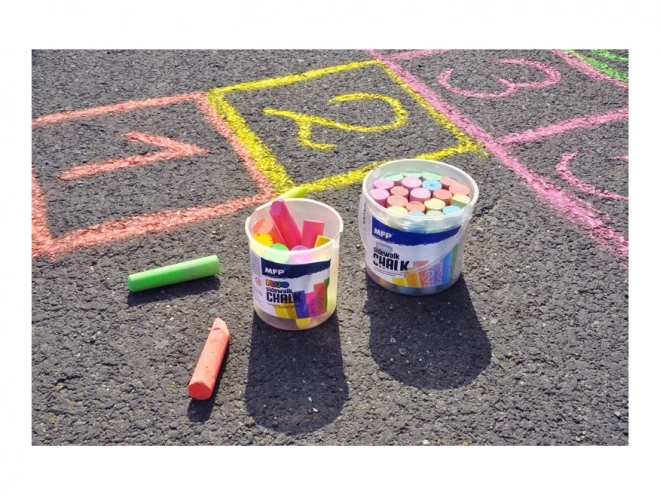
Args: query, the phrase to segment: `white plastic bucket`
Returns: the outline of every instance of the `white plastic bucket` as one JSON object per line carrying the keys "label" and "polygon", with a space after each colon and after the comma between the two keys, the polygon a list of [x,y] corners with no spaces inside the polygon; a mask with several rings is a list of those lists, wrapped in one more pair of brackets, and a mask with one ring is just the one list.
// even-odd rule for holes
{"label": "white plastic bucket", "polygon": [[316,327],[328,319],[336,309],[338,278],[340,236],[343,230],[343,220],[337,212],[329,206],[313,200],[300,198],[288,198],[285,203],[300,228],[304,219],[319,220],[325,222],[323,236],[330,238],[330,242],[318,247],[296,251],[282,251],[268,247],[258,242],[253,236],[254,227],[259,220],[269,217],[270,202],[257,208],[246,221],[245,230],[249,240],[251,267],[251,277],[254,309],[258,316],[266,323],[279,329],[288,330],[302,330]]}
{"label": "white plastic bucket", "polygon": [[[404,159],[385,163],[369,173],[364,179],[359,208],[359,230],[365,250],[365,269],[374,282],[391,291],[408,295],[429,295],[445,290],[453,285],[461,275],[465,236],[479,193],[477,184],[469,175],[456,167],[441,162],[418,159]],[[402,173],[409,170],[416,170],[422,172],[434,172],[442,176],[450,176],[469,188],[471,201],[456,213],[436,217],[412,216],[391,211],[378,204],[369,193],[375,181],[393,173]]]}

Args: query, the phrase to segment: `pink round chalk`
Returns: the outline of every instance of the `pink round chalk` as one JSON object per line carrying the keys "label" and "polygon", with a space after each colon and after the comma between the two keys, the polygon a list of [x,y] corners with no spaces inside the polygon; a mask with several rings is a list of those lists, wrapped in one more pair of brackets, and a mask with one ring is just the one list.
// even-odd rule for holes
{"label": "pink round chalk", "polygon": [[405,205],[406,209],[410,212],[417,211],[424,213],[426,208],[424,204],[418,201],[410,201]]}
{"label": "pink round chalk", "polygon": [[401,182],[401,185],[410,191],[411,190],[421,187],[422,181],[418,178],[410,176],[408,177],[404,177]]}
{"label": "pink round chalk", "polygon": [[387,199],[391,194],[385,189],[373,189],[369,191],[370,196],[380,205],[387,208],[387,202],[386,204]]}
{"label": "pink round chalk", "polygon": [[443,188],[448,190],[450,186],[459,183],[454,179],[448,176],[444,176],[440,178],[440,184],[441,182]]}
{"label": "pink round chalk", "polygon": [[388,179],[382,178],[381,178],[374,181],[373,186],[374,188],[379,189],[390,190],[395,185],[393,181]]}
{"label": "pink round chalk", "polygon": [[390,194],[395,195],[399,195],[404,197],[408,200],[409,194],[409,190],[406,188],[402,186],[395,186],[390,189]]}
{"label": "pink round chalk", "polygon": [[470,192],[469,188],[466,186],[462,184],[457,183],[452,185],[451,185],[448,190],[454,195],[464,195],[469,196]]}
{"label": "pink round chalk", "polygon": [[434,197],[445,202],[446,204],[450,204],[450,200],[453,195],[449,190],[445,189],[439,189],[433,192],[433,197]]}
{"label": "pink round chalk", "polygon": [[431,191],[425,188],[419,187],[421,188],[416,188],[410,191],[409,201],[417,201],[422,203],[427,200],[431,197]]}
{"label": "pink round chalk", "polygon": [[409,200],[405,197],[400,195],[393,194],[388,197],[386,201],[387,201],[387,206],[389,207],[394,206],[398,206],[405,207]]}

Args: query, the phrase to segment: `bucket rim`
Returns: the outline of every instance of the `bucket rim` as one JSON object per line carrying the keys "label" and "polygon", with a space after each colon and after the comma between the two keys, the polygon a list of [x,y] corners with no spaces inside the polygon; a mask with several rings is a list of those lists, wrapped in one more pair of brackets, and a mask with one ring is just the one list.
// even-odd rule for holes
{"label": "bucket rim", "polygon": [[[319,252],[327,248],[336,242],[337,242],[343,232],[344,224],[343,219],[339,213],[332,207],[325,203],[307,198],[285,198],[287,203],[312,203],[327,208],[337,217],[339,226],[338,231],[335,236],[331,237],[331,242],[320,246],[299,251],[299,254]],[[246,218],[245,225],[245,231],[249,241],[252,242],[257,242],[252,235],[249,224],[250,220],[255,213],[264,209],[270,206],[274,200],[278,199],[277,197],[259,206]],[[261,249],[265,250],[265,252],[274,254],[282,251],[260,244]]]}

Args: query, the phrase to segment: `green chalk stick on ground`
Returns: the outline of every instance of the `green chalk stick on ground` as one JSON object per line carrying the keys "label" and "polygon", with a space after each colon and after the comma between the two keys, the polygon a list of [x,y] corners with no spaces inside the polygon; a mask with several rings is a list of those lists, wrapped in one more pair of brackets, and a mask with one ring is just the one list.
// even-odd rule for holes
{"label": "green chalk stick on ground", "polygon": [[136,292],[149,289],[173,284],[219,274],[220,272],[220,265],[217,255],[212,255],[168,266],[152,269],[129,275],[127,281],[128,287],[132,292]]}

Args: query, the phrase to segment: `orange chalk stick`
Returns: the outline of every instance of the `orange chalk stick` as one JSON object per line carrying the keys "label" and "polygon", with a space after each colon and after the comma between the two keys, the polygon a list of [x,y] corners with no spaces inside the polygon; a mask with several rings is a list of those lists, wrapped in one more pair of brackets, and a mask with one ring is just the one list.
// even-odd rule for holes
{"label": "orange chalk stick", "polygon": [[274,221],[270,218],[262,218],[256,223],[254,227],[253,234],[267,234],[271,237],[272,243],[279,243],[284,244],[284,240],[277,227]]}
{"label": "orange chalk stick", "polygon": [[214,321],[187,389],[190,397],[199,400],[205,400],[211,397],[228,344],[230,335],[229,330],[225,322],[217,317]]}

